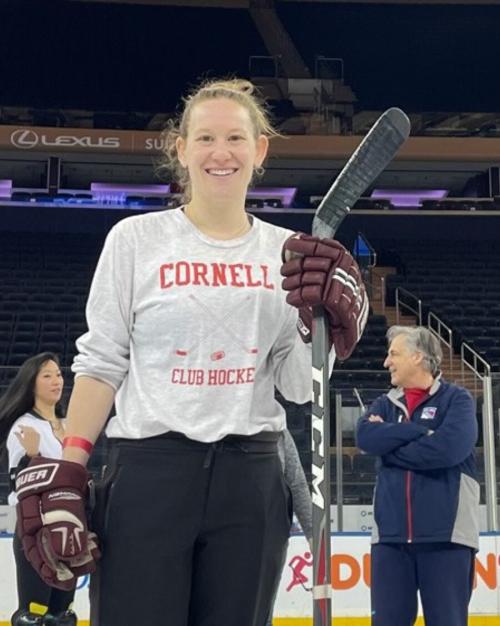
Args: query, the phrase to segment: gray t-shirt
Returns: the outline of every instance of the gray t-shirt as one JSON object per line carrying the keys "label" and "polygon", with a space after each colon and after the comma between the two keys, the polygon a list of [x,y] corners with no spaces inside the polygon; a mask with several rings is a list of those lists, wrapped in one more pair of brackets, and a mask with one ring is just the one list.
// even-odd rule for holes
{"label": "gray t-shirt", "polygon": [[144,438],[178,430],[194,440],[213,442],[229,434],[251,435],[262,431],[282,431],[285,427],[285,410],[274,398],[275,386],[285,398],[303,404],[311,399],[311,349],[300,338],[296,329],[297,310],[286,304],[280,273],[282,244],[293,233],[283,228],[268,224],[254,217],[250,231],[240,238],[226,241],[215,240],[200,232],[186,217],[182,208],[128,218],[118,223],[109,233],[94,275],[86,310],[89,331],[77,340],[78,353],[72,367],[77,376],[86,375],[108,383],[117,391],[115,402],[116,412],[105,429],[109,437]]}

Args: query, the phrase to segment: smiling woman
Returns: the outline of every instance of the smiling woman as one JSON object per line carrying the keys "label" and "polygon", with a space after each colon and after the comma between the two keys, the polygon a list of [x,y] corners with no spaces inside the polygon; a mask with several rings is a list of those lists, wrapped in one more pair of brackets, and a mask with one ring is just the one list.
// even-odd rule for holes
{"label": "smiling woman", "polygon": [[[183,184],[186,203],[178,208],[126,218],[109,232],[93,280],[86,311],[89,331],[77,340],[78,353],[72,366],[76,376],[68,412],[68,429],[63,458],[53,476],[38,478],[38,469],[45,459],[34,459],[23,475],[26,482],[20,497],[21,534],[35,546],[32,562],[42,576],[60,588],[73,588],[78,575],[95,570],[91,533],[87,533],[84,502],[87,476],[84,466],[114,402],[116,411],[105,427],[113,448],[102,483],[98,486],[93,526],[106,548],[90,586],[92,623],[110,626],[169,623],[173,626],[263,626],[268,618],[290,530],[292,503],[277,448],[286,426],[286,412],[276,398],[275,389],[290,402],[304,403],[310,400],[311,349],[297,331],[298,309],[324,302],[332,287],[327,274],[338,267],[347,277],[333,304],[332,340],[352,352],[356,341],[349,329],[363,325],[362,306],[366,298],[357,264],[339,243],[295,234],[294,242],[307,238],[304,256],[283,265],[282,254],[295,233],[265,222],[245,212],[245,197],[252,177],[262,168],[274,130],[250,83],[236,79],[205,84],[188,97],[179,121],[166,132],[166,160]],[[60,490],[73,496],[46,512]],[[324,288],[308,289],[308,268]],[[33,530],[33,510],[40,511],[39,526]],[[61,541],[61,526],[72,541]],[[127,588],[127,603],[121,602],[123,588]]]}
{"label": "smiling woman", "polygon": [[[239,103],[225,99],[200,102],[191,113],[190,130],[188,138],[178,137],[176,144],[180,163],[189,173],[191,197],[185,208],[186,215],[205,232],[215,217],[221,229],[227,231],[219,233],[229,239],[242,234],[251,227],[245,213],[244,205],[247,189],[255,169],[261,166],[268,150],[268,139],[264,134],[255,138],[249,114]],[[210,212],[213,217],[205,216]]]}
{"label": "smiling woman", "polygon": [[[5,442],[8,458],[12,490],[9,496],[9,504],[13,506],[18,502],[14,483],[17,473],[25,467],[34,456],[41,455],[50,458],[61,458],[64,428],[60,403],[64,384],[57,356],[47,351],[27,359],[19,369],[14,379],[0,400],[0,446]],[[76,626],[76,616],[70,608],[74,595],[74,591],[63,591],[52,588],[42,581],[32,567],[19,538],[16,533],[13,543],[17,577],[18,608],[12,617],[12,626]]]}
{"label": "smiling woman", "polygon": [[174,121],[165,131],[165,166],[174,172],[184,193],[186,215],[201,230],[220,239],[229,239],[240,236],[249,230],[250,224],[245,208],[245,197],[252,178],[263,173],[262,165],[267,154],[270,138],[277,135],[270,123],[264,105],[255,97],[253,85],[247,81],[234,79],[223,81],[216,81],[205,84],[186,99],[185,109],[177,125]]}

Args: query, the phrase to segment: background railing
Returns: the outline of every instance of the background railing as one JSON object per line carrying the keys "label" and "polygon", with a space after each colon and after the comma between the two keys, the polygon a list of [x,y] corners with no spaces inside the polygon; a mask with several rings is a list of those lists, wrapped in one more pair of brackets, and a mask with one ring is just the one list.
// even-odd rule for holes
{"label": "background railing", "polygon": [[466,343],[461,343],[461,352],[462,372],[466,366],[482,381],[482,422],[484,455],[485,489],[487,513],[487,531],[498,531],[497,492],[495,442],[493,418],[491,366]]}
{"label": "background railing", "polygon": [[449,374],[453,373],[453,330],[443,322],[436,314],[429,310],[427,321],[428,329],[437,336],[441,343],[442,343],[448,348],[449,370]]}
{"label": "background railing", "polygon": [[422,325],[423,316],[422,309],[422,301],[420,298],[409,291],[401,287],[397,287],[395,291],[396,317],[398,325],[400,322],[401,310],[409,311],[412,314],[416,316],[419,325]]}

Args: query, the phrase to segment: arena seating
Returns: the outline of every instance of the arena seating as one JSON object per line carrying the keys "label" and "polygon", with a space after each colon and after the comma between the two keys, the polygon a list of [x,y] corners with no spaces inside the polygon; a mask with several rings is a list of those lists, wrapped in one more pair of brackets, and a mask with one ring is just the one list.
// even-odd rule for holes
{"label": "arena seating", "polygon": [[[102,243],[102,237],[87,235],[16,233],[0,233],[0,284],[0,389],[4,387],[19,365],[32,354],[44,350],[53,351],[60,355],[69,391],[71,377],[69,369],[75,350],[75,339],[86,330],[84,308],[92,274]],[[391,290],[396,284],[422,295],[425,305],[439,313],[459,332],[479,351],[493,356],[500,347],[500,304],[500,286],[498,299],[492,294],[500,268],[500,254],[490,256],[492,250],[485,252],[483,265],[472,269],[459,259],[465,252],[458,250],[454,256],[447,256],[440,249],[416,250],[409,244],[398,249],[402,272],[392,279]],[[335,393],[341,392],[344,407],[352,407],[353,414],[361,413],[358,397],[351,391],[356,387],[363,402],[368,404],[389,386],[389,374],[382,368],[386,350],[387,321],[384,316],[371,314],[362,338],[351,357],[343,363],[337,362],[331,382],[331,405],[335,407]],[[364,504],[371,502],[375,474],[374,459],[355,450],[352,434],[344,433],[345,452],[342,459],[345,503]],[[310,406],[299,406],[282,400],[287,411],[288,426],[296,442],[307,477],[311,478]],[[103,436],[95,449],[89,468],[95,476],[99,476],[107,454],[107,442]],[[5,472],[0,472],[0,503],[6,501],[7,479]],[[331,470],[333,502],[335,498],[336,475],[335,460],[332,456]],[[483,281],[478,280],[479,269],[483,270]],[[464,299],[457,299],[457,293],[463,295]],[[487,290],[488,298],[481,299]]]}
{"label": "arena seating", "polygon": [[500,252],[497,246],[468,241],[448,243],[444,241],[418,244],[414,241],[392,241],[384,243],[389,264],[391,253],[401,267],[397,275],[387,277],[388,301],[394,304],[394,292],[397,287],[402,287],[422,300],[424,316],[431,310],[454,331],[454,350],[459,353],[461,342],[466,342],[488,362],[494,371],[500,371]]}
{"label": "arena seating", "polygon": [[[69,365],[74,354],[74,340],[86,330],[84,310],[92,273],[103,239],[87,236],[48,234],[40,235],[32,233],[1,233],[0,238],[1,255],[0,262],[0,363],[4,366],[16,367],[32,354],[45,350],[55,352],[60,356],[62,365]],[[3,376],[8,377],[11,371],[7,370]]]}

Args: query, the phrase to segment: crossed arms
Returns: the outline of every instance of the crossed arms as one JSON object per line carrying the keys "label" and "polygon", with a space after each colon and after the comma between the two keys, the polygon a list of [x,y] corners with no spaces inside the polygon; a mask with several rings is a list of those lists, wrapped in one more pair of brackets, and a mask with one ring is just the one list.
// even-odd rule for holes
{"label": "crossed arms", "polygon": [[383,397],[376,400],[365,415],[359,419],[357,427],[357,444],[359,448],[368,453],[382,457],[382,463],[410,470],[430,470],[452,467],[462,462],[472,453],[477,437],[477,424],[474,403],[471,397],[464,389],[456,388],[446,410],[446,415],[435,432],[415,422],[388,422],[384,420],[388,412],[388,400]]}

